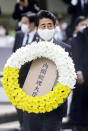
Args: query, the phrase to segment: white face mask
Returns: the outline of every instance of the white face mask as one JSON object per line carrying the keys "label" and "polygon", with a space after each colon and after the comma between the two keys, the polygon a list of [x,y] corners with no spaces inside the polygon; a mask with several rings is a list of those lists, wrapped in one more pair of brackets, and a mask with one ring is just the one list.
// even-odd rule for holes
{"label": "white face mask", "polygon": [[62,30],[66,30],[67,26],[67,23],[65,21],[61,26]]}
{"label": "white face mask", "polygon": [[4,36],[6,34],[6,30],[4,29],[0,29],[0,36]]}
{"label": "white face mask", "polygon": [[60,32],[61,30],[59,26],[56,26],[55,31],[56,32]]}
{"label": "white face mask", "polygon": [[82,32],[86,27],[84,24],[82,27],[81,25],[79,31]]}
{"label": "white face mask", "polygon": [[43,29],[38,29],[37,33],[39,34],[40,38],[46,41],[48,41],[52,39],[54,35],[55,31],[55,29],[49,30],[50,29],[45,29],[41,30]]}
{"label": "white face mask", "polygon": [[22,32],[27,33],[30,31],[28,25],[26,24],[22,24],[21,27]]}

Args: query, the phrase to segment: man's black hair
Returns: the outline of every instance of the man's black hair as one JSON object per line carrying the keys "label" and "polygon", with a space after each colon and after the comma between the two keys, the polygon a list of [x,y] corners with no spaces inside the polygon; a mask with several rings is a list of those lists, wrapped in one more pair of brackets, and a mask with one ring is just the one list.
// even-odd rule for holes
{"label": "man's black hair", "polygon": [[37,17],[36,22],[36,26],[40,25],[39,24],[40,19],[47,18],[51,19],[52,20],[54,25],[56,24],[56,18],[53,13],[49,12],[51,11],[44,10],[40,10],[37,14],[37,15],[36,19]]}
{"label": "man's black hair", "polygon": [[29,21],[30,23],[34,22],[36,25],[36,14],[32,14],[27,17],[29,17]]}
{"label": "man's black hair", "polygon": [[23,17],[27,17],[28,18],[30,23],[34,22],[35,25],[36,23],[36,14],[32,14],[28,15],[27,13],[27,15],[25,14],[21,16]]}
{"label": "man's black hair", "polygon": [[86,18],[84,16],[80,16],[76,19],[75,23],[75,27],[81,22],[85,20]]}

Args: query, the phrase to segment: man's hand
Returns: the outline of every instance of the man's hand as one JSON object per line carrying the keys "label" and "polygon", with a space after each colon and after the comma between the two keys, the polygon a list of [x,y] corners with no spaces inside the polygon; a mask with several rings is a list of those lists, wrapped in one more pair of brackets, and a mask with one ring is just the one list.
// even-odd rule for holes
{"label": "man's hand", "polygon": [[83,74],[77,74],[77,82],[81,85],[85,82]]}

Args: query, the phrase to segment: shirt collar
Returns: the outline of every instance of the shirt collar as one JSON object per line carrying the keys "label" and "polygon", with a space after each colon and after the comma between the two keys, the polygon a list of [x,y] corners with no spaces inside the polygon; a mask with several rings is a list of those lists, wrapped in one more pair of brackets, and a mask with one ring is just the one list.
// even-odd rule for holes
{"label": "shirt collar", "polygon": [[30,35],[34,35],[36,32],[36,30],[33,30],[33,31],[28,34]]}

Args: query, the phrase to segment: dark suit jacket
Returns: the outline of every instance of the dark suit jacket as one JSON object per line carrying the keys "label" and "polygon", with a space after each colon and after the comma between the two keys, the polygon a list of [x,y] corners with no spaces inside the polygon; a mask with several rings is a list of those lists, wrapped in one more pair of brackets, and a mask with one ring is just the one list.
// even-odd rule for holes
{"label": "dark suit jacket", "polygon": [[79,16],[87,16],[88,14],[88,3],[84,5],[86,6],[83,8],[82,9],[81,0],[78,0],[77,6],[76,4],[74,7],[71,3],[68,9],[68,13],[73,14],[71,15],[75,18]]}
{"label": "dark suit jacket", "polygon": [[[21,31],[18,31],[15,36],[15,41],[13,49],[13,53],[14,52],[21,47],[22,47],[22,45],[24,37],[25,34]],[[38,36],[36,32],[34,36],[32,43],[33,41],[37,41],[38,40]]]}
{"label": "dark suit jacket", "polygon": [[[85,3],[85,8],[82,8],[81,1],[82,0],[78,0],[78,1],[77,5],[73,6],[74,5],[70,4],[68,9],[68,13],[72,15],[72,18],[70,24],[66,30],[67,37],[71,37],[74,30],[75,24],[76,19],[80,16],[84,16],[87,17],[88,15],[88,2],[86,5]],[[85,0],[83,0],[83,1],[84,1]]]}
{"label": "dark suit jacket", "polygon": [[23,7],[21,10],[20,5],[18,2],[15,6],[14,11],[12,15],[13,19],[18,20],[20,21],[22,17],[22,15],[28,13],[29,11],[32,12],[37,13],[38,11],[38,9],[36,7],[40,8],[39,7],[38,2],[35,0],[28,0],[28,4],[29,3],[27,7]]}
{"label": "dark suit jacket", "polygon": [[17,3],[14,8],[14,11],[12,15],[13,19],[18,20],[20,21],[23,13],[26,13],[26,8],[24,6],[23,9],[20,9],[20,7],[19,3]]}
{"label": "dark suit jacket", "polygon": [[88,28],[85,28],[83,32],[79,32],[76,38],[73,39],[71,45],[72,43],[72,56],[75,64],[76,70],[77,71],[81,70],[82,71],[84,76],[85,82],[85,83],[81,85],[80,86],[77,82],[76,87],[73,91],[73,97],[71,105],[70,117],[72,121],[72,123],[76,125],[77,124],[78,126],[78,124],[82,126],[83,125],[87,126],[88,124],[88,102],[87,104],[88,96]]}
{"label": "dark suit jacket", "polygon": [[[61,120],[64,115],[65,117],[67,108],[67,104],[65,101],[65,103],[61,105],[58,109],[56,109],[51,112],[43,114],[37,114],[37,115],[33,113],[32,113],[29,115],[31,119],[34,118],[34,120],[37,116],[38,117],[42,119],[45,118],[43,119],[48,118],[52,117],[51,118],[53,117],[54,120]],[[28,72],[31,65],[31,61],[30,63],[28,63],[25,65],[24,66],[20,71],[20,74],[19,81],[21,88],[23,85]],[[70,49],[70,46],[60,41],[56,41],[54,38],[53,42],[58,45],[63,46],[61,47],[68,49],[66,50]]]}
{"label": "dark suit jacket", "polygon": [[[58,109],[56,109],[49,113],[41,114],[37,114],[37,115],[33,113],[30,114],[30,115],[26,112],[24,113],[18,110],[18,114],[19,120],[21,124],[24,123],[25,130],[26,128],[28,131],[29,125],[29,119],[34,121],[34,123],[36,118],[43,120],[43,119],[47,119],[51,120],[49,119],[53,120],[52,119],[56,121],[56,124],[59,119],[61,122],[62,117],[66,115],[67,105],[66,101],[65,103],[61,105]],[[30,63],[26,64],[22,70],[20,70],[19,81],[21,88],[22,86],[23,85],[29,69],[31,65],[31,61]],[[15,42],[14,46],[13,51],[14,52],[22,46],[24,35],[24,33],[20,31],[21,32],[18,32],[16,33]],[[56,41],[54,38],[53,42],[56,44],[61,46],[67,50],[65,51],[70,51],[71,48],[72,47],[60,41]],[[39,37],[38,34],[35,34],[33,41],[37,41],[37,42],[39,41]],[[24,119],[23,117],[24,115]]]}
{"label": "dark suit jacket", "polygon": [[56,43],[54,44],[58,45],[65,49],[65,51],[69,53],[70,57],[72,53],[71,45],[67,43],[65,43],[59,40],[55,40],[54,38],[53,43]]}
{"label": "dark suit jacket", "polygon": [[[66,105],[66,101],[64,104],[57,109],[51,112],[52,113],[47,113],[45,114],[50,116],[53,115],[53,117],[56,117],[56,119],[61,119],[66,113],[66,107],[67,109]],[[21,47],[22,45],[23,40],[24,36],[24,33],[22,32],[18,32],[17,31],[16,36],[15,42],[13,50],[15,53],[16,49],[17,49]],[[25,66],[23,66],[25,67],[21,70],[19,80],[20,85],[22,88],[22,84],[23,85],[27,74],[30,66],[32,64],[30,63],[29,63]],[[71,46],[64,43],[58,40],[57,42],[54,38],[53,42],[58,45],[59,45],[65,49],[66,51],[71,52],[70,49],[71,51]],[[40,38],[39,38],[37,34],[35,34],[33,41],[37,41],[38,42]],[[46,116],[44,115],[42,114],[42,116]]]}
{"label": "dark suit jacket", "polygon": [[72,40],[72,54],[76,69],[76,71],[82,70],[81,71],[83,72],[85,79],[88,79],[88,57],[87,59],[88,53],[88,26],[83,32],[79,32],[77,36],[77,37]]}

